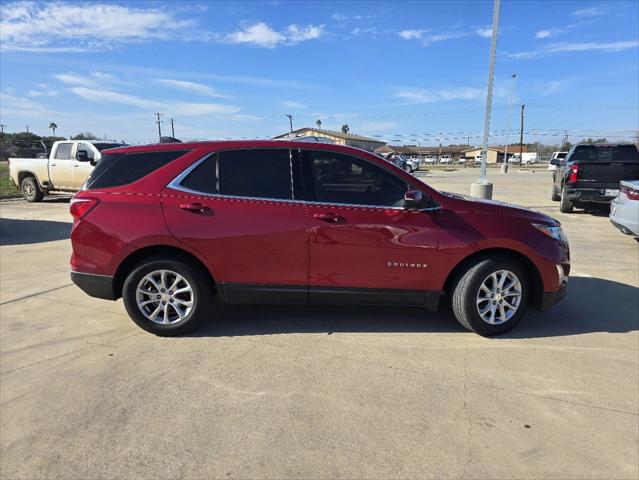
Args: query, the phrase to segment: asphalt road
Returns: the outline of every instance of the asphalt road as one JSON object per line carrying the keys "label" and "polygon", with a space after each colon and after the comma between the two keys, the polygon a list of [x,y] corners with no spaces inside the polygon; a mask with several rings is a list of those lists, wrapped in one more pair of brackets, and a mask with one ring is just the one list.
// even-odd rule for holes
{"label": "asphalt road", "polygon": [[[252,478],[638,478],[639,467],[639,243],[619,233],[602,214],[577,213],[563,216],[550,198],[548,172],[499,174],[490,170],[497,198],[541,210],[561,220],[572,245],[573,274],[566,299],[544,315],[530,313],[511,334],[489,340],[460,329],[448,309],[434,315],[418,309],[267,307],[218,309],[215,321],[192,337],[158,338],[140,330],[128,318],[121,303],[91,299],[70,283],[68,272],[70,218],[66,199],[54,199],[36,206],[17,200],[0,202],[0,476],[4,478]],[[424,179],[438,188],[467,194],[478,169],[428,175]]]}

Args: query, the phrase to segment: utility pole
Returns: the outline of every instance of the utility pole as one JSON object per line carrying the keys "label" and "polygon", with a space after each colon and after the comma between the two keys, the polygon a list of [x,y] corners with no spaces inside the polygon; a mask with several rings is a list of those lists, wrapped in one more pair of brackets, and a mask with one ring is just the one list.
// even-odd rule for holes
{"label": "utility pole", "polygon": [[567,130],[564,130],[564,135],[562,139],[562,145],[561,149],[564,150],[566,149],[568,142],[568,137]]}
{"label": "utility pole", "polygon": [[513,73],[511,79],[512,77],[512,82],[508,108],[507,119],[507,125],[506,142],[504,152],[504,163],[507,164],[508,162],[508,154],[509,138],[509,134],[511,126],[511,114],[513,98],[515,87],[516,79],[516,75],[517,74]]}
{"label": "utility pole", "polygon": [[440,132],[437,138],[439,146],[439,152],[438,163],[441,163],[442,149],[442,133]]}
{"label": "utility pole", "polygon": [[30,126],[26,125],[26,133],[29,133],[29,127]]}
{"label": "utility pole", "polygon": [[520,162],[524,161],[523,160],[523,146],[524,124],[524,116],[525,118],[524,112],[525,106],[523,103],[521,106],[521,120],[520,133],[519,158]]}
{"label": "utility pole", "polygon": [[488,142],[492,101],[495,63],[500,6],[500,0],[494,0],[493,13],[492,33],[490,53],[489,70],[484,121],[482,148],[481,154],[482,158],[482,162],[480,172],[480,177],[477,182],[471,185],[471,195],[477,197],[482,198],[491,199],[493,186],[486,181],[486,172],[487,162]]}
{"label": "utility pole", "polygon": [[158,127],[158,132],[159,140],[160,142],[162,137],[161,128],[161,120],[160,118],[163,114],[159,112],[154,113],[154,114],[157,118],[156,123]]}
{"label": "utility pole", "polygon": [[170,119],[171,127],[172,137],[175,138],[174,125],[174,119],[172,118]]}
{"label": "utility pole", "polygon": [[4,128],[8,125],[2,124],[0,124],[0,133],[4,134]]}
{"label": "utility pole", "polygon": [[289,119],[290,129],[291,134],[293,131],[293,115],[289,114],[285,114],[285,116]]}

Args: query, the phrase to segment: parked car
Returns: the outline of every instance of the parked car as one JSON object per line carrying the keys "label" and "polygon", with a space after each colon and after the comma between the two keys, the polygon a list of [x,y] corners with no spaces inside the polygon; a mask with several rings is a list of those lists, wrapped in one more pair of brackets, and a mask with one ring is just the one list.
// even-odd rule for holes
{"label": "parked car", "polygon": [[481,166],[482,162],[482,156],[480,155],[478,155],[474,157],[474,165],[477,166]]}
{"label": "parked car", "polygon": [[557,167],[566,156],[568,152],[555,151],[557,152],[553,152],[550,158],[549,163],[548,170],[552,171],[556,171]]}
{"label": "parked car", "polygon": [[565,158],[560,163],[554,175],[551,196],[552,200],[560,202],[560,211],[564,213],[571,213],[574,207],[583,208],[609,203],[619,192],[619,184],[621,180],[630,180],[639,178],[639,152],[634,144],[580,144],[572,147]]}
{"label": "parked car", "polygon": [[403,157],[399,155],[393,155],[388,159],[390,163],[405,171],[410,173],[411,171],[411,167],[408,161]]}
{"label": "parked car", "polygon": [[465,164],[471,159],[465,156],[460,156],[458,159],[458,163],[461,164]]}
{"label": "parked car", "polygon": [[410,157],[406,160],[409,168],[409,172],[412,173],[415,171],[419,170],[420,164],[419,160],[415,157]]}
{"label": "parked car", "polygon": [[411,305],[437,310],[441,298],[452,298],[452,310],[461,325],[484,336],[506,332],[521,320],[529,306],[544,310],[565,296],[570,268],[569,246],[558,221],[544,214],[505,204],[437,191],[401,169],[365,151],[338,145],[274,141],[227,141],[122,147],[104,154],[82,190],[73,197],[70,208],[73,218],[71,280],[90,296],[114,300],[122,296],[127,313],[141,328],[159,335],[182,335],[210,318],[213,298],[217,296],[222,304],[326,304]]}
{"label": "parked car", "polygon": [[24,198],[30,202],[38,202],[42,200],[44,195],[54,191],[72,192],[79,191],[100,158],[103,150],[116,147],[121,147],[126,144],[113,142],[88,140],[54,141],[49,157],[39,158],[9,158],[9,175],[11,180],[20,190]]}
{"label": "parked car", "polygon": [[447,154],[441,156],[440,161],[441,164],[451,164],[452,162],[452,156]]}
{"label": "parked car", "polygon": [[431,155],[424,156],[423,163],[428,164],[434,164],[435,160],[435,157]]}
{"label": "parked car", "polygon": [[621,180],[619,192],[616,198],[612,200],[609,218],[613,225],[625,234],[639,237],[639,180],[630,181],[626,180]]}

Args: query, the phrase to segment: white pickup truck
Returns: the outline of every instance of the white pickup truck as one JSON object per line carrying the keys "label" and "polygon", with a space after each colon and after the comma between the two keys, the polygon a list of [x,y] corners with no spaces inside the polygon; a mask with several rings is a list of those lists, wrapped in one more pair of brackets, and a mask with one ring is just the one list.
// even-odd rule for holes
{"label": "white pickup truck", "polygon": [[9,169],[10,179],[20,190],[25,199],[30,202],[38,202],[42,200],[44,195],[54,191],[67,192],[79,191],[100,158],[100,152],[107,149],[123,146],[125,144],[115,142],[91,140],[64,140],[55,142],[48,158],[9,158]]}

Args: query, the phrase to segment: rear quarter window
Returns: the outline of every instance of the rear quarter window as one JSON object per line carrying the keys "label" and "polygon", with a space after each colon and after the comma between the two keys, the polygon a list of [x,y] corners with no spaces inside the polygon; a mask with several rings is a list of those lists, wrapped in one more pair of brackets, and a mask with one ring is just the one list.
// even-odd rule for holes
{"label": "rear quarter window", "polygon": [[86,189],[108,188],[126,185],[139,180],[154,171],[189,152],[189,150],[172,150],[164,151],[131,153],[117,154],[103,153],[100,160],[86,182]]}

